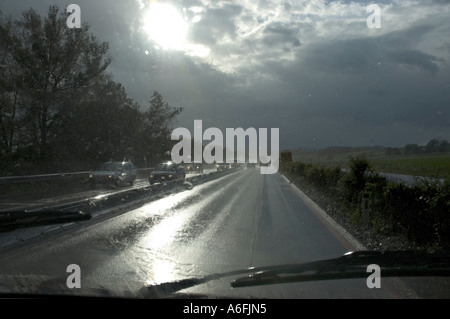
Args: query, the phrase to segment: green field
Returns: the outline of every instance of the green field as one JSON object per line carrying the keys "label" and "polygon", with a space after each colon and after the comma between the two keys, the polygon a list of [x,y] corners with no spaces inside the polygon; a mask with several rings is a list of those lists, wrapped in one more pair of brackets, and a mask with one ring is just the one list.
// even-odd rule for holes
{"label": "green field", "polygon": [[328,149],[314,150],[292,150],[293,161],[299,161],[307,163],[324,165],[325,166],[337,166],[346,167],[350,158],[356,156],[360,156],[369,159],[377,159],[386,157],[384,149],[373,149],[367,148],[367,149],[337,148],[326,148]]}
{"label": "green field", "polygon": [[379,159],[372,159],[371,162],[374,168],[378,171],[390,173],[394,173],[407,174],[421,176],[448,177],[450,174],[450,155],[439,155],[441,156],[415,157],[398,157]]}
{"label": "green field", "polygon": [[349,159],[354,156],[361,156],[369,160],[375,170],[380,172],[391,173],[406,174],[420,176],[450,177],[450,153],[438,154],[408,155],[386,156],[384,150],[371,148],[354,150],[350,150],[345,148],[334,148],[336,149],[312,150],[296,150],[292,151],[294,161],[301,161],[307,163],[318,164],[329,167],[332,166],[338,166],[344,168],[348,167]]}

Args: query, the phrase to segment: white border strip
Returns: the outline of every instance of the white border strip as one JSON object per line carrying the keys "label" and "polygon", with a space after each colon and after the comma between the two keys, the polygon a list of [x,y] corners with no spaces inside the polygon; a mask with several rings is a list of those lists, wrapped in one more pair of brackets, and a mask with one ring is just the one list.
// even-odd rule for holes
{"label": "white border strip", "polygon": [[338,223],[330,216],[319,206],[303,192],[294,184],[286,177],[282,173],[281,176],[291,187],[299,196],[306,205],[316,213],[320,215],[324,219],[335,229],[339,232],[339,234],[343,237],[357,250],[367,250],[367,248],[355,238],[344,228]]}
{"label": "white border strip", "polygon": [[[301,199],[313,212],[318,214],[325,220],[346,240],[353,246],[358,250],[367,250],[367,248],[355,238],[344,228],[339,224],[321,208],[311,199],[294,184],[286,177],[280,173],[280,175],[291,187],[298,195]],[[385,278],[400,294],[399,298],[420,299],[416,292],[407,285],[404,281],[399,278],[393,277]]]}

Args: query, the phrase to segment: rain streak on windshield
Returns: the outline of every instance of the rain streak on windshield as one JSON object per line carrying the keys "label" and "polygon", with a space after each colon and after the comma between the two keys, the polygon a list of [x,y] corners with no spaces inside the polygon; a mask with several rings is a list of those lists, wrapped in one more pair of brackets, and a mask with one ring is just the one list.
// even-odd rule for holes
{"label": "rain streak on windshield", "polygon": [[[191,300],[169,310],[175,314],[242,315],[270,315],[276,306],[258,299],[361,298],[450,298],[450,207],[450,2],[437,0],[352,0],[277,0],[269,1],[151,0],[0,1],[0,296],[71,295],[126,298],[171,298]],[[231,302],[225,307],[200,307],[194,298],[253,298],[252,304]]]}

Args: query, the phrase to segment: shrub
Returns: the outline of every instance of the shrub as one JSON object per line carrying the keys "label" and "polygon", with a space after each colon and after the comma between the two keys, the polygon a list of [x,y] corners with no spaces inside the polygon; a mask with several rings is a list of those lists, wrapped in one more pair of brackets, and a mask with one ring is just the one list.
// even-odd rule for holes
{"label": "shrub", "polygon": [[413,187],[402,183],[388,183],[385,177],[373,171],[369,162],[361,157],[352,157],[350,161],[350,170],[344,173],[339,167],[327,168],[316,165],[299,162],[291,163],[283,167],[283,171],[289,175],[294,182],[301,182],[303,186],[310,186],[318,190],[327,197],[337,199],[342,206],[349,219],[353,223],[360,223],[362,219],[362,195],[366,193],[370,202],[370,223],[375,230],[381,232],[405,232],[408,239],[420,245],[445,249],[450,249],[450,181],[447,177],[445,181],[439,179],[423,180]]}

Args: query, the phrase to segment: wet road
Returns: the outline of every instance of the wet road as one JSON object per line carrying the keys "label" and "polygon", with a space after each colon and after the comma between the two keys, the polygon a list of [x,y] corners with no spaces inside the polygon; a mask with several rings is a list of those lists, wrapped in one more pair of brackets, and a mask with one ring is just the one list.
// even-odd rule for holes
{"label": "wet road", "polygon": [[[35,210],[58,205],[74,203],[87,198],[91,198],[104,195],[110,195],[127,190],[141,188],[149,186],[147,174],[143,178],[141,173],[131,186],[126,186],[114,187],[100,184],[93,188],[88,185],[71,185],[75,189],[67,189],[64,195],[56,195],[49,191],[42,193],[42,189],[46,187],[36,183],[33,190],[28,189],[27,191],[22,193],[19,191],[15,194],[7,194],[9,195],[0,194],[0,211],[5,211]],[[205,168],[204,174],[215,172],[217,169]],[[193,172],[186,175],[187,178],[200,175],[199,173]],[[36,193],[38,193],[39,198],[36,198]]]}
{"label": "wet road", "polygon": [[[289,184],[279,175],[260,175],[257,169],[245,169],[198,186],[148,203],[138,208],[106,220],[84,223],[81,227],[34,242],[27,243],[23,247],[0,253],[0,274],[31,274],[53,278],[53,284],[66,289],[65,281],[69,274],[65,271],[69,264],[78,264],[81,270],[81,292],[100,287],[119,294],[136,291],[145,284],[153,284],[258,266],[312,261],[340,256],[346,252],[354,249],[350,244],[306,206]],[[383,284],[381,289],[369,289],[366,285],[366,279],[338,280],[231,289],[229,283],[232,278],[224,278],[181,291],[181,293],[214,296],[286,298],[382,298],[399,297],[399,293],[388,284]]]}

